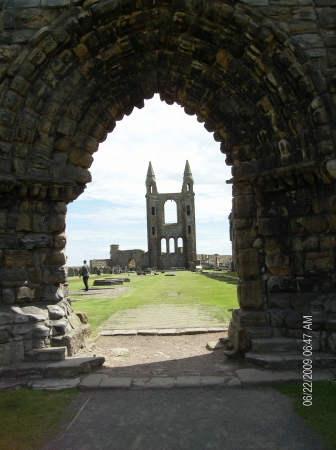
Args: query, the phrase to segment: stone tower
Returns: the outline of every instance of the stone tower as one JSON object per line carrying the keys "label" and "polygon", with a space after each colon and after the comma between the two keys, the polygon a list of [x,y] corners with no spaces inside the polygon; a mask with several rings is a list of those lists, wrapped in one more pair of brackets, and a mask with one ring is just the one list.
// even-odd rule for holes
{"label": "stone tower", "polygon": [[[158,193],[155,176],[151,162],[149,164],[146,181],[147,226],[149,266],[158,269],[167,269],[172,267],[176,267],[189,269],[192,263],[196,258],[196,238],[195,215],[193,183],[194,183],[189,163],[187,160],[186,162],[181,193],[166,193],[162,194]],[[166,216],[167,202],[175,202],[176,206],[176,219],[171,223],[166,222],[167,214]]]}

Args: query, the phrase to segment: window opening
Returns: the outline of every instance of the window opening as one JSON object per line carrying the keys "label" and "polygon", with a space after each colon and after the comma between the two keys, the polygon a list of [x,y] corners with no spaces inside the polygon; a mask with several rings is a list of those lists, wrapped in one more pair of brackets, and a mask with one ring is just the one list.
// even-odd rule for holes
{"label": "window opening", "polygon": [[152,227],[152,235],[155,235],[155,227]]}
{"label": "window opening", "polygon": [[180,236],[177,241],[178,253],[183,253],[183,240]]}
{"label": "window opening", "polygon": [[190,205],[187,205],[186,209],[187,207],[187,215],[190,215]]}
{"label": "window opening", "polygon": [[175,240],[174,238],[170,238],[169,241],[169,253],[175,253]]}
{"label": "window opening", "polygon": [[166,238],[162,238],[161,241],[161,254],[163,254],[167,253],[167,243]]}
{"label": "window opening", "polygon": [[191,234],[191,227],[192,226],[188,225],[188,234]]}
{"label": "window opening", "polygon": [[166,224],[177,223],[177,205],[175,201],[173,200],[167,200],[165,203],[164,208],[164,212],[165,222]]}
{"label": "window opening", "polygon": [[190,191],[191,190],[191,186],[190,183],[187,183],[187,191]]}
{"label": "window opening", "polygon": [[151,215],[155,215],[155,207],[151,207]]}

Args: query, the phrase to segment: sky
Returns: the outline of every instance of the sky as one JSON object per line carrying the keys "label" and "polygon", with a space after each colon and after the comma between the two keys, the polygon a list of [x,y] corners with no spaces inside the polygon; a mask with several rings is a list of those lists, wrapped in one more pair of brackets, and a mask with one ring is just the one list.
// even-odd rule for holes
{"label": "sky", "polygon": [[94,161],[90,169],[92,181],[81,196],[68,206],[66,227],[67,241],[67,266],[81,266],[83,259],[109,259],[110,244],[119,244],[119,250],[136,249],[147,250],[146,199],[146,190],[145,183],[149,162],[152,162],[159,193],[181,192],[183,177],[186,160],[189,161],[194,181],[196,220],[196,245],[198,254],[232,254],[231,247],[228,216],[232,205],[232,186],[225,181],[231,179],[231,169],[225,163],[225,156],[220,151],[220,144],[213,139],[213,135],[205,129],[203,124],[198,122],[196,116],[188,116],[178,104],[168,105],[157,95],[146,101],[143,109],[134,109],[131,115],[118,122],[115,129],[99,147],[97,152],[93,155]]}

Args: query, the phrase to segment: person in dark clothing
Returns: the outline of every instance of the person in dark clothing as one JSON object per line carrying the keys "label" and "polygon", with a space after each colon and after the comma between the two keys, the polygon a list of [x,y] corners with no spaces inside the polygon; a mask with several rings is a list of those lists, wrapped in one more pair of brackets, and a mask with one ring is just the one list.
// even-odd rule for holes
{"label": "person in dark clothing", "polygon": [[88,281],[90,274],[90,268],[87,264],[87,261],[85,260],[83,261],[83,265],[81,268],[81,274],[83,278],[83,281],[85,286],[85,290],[87,291],[89,290]]}

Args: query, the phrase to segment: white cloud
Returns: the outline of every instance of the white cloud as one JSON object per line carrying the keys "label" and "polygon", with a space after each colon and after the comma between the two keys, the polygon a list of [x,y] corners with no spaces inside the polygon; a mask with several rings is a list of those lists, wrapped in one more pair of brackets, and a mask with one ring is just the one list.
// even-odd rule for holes
{"label": "white cloud", "polygon": [[225,156],[220,152],[219,145],[197,120],[195,116],[187,116],[179,105],[168,106],[156,96],[147,102],[145,108],[141,110],[135,109],[131,115],[118,122],[116,128],[99,147],[90,170],[93,180],[77,201],[68,206],[67,227],[68,245],[67,243],[68,265],[79,265],[83,259],[109,258],[109,244],[119,244],[121,249],[140,248],[147,251],[145,188],[145,182],[149,161],[152,162],[159,192],[177,192],[181,191],[185,161],[189,160],[194,179],[197,239],[197,252],[202,253],[231,253],[231,246],[228,235],[228,216],[231,210],[231,185],[226,185],[226,180],[231,178],[230,170],[225,163]]}

